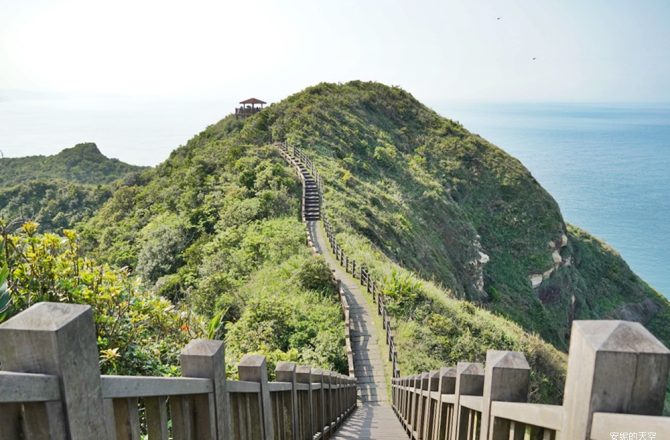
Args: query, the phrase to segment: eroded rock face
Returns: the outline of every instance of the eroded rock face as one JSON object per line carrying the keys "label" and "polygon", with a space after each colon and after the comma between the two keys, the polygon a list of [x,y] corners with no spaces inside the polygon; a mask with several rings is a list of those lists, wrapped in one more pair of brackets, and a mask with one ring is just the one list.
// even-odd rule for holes
{"label": "eroded rock face", "polygon": [[484,288],[484,266],[490,261],[490,257],[484,252],[480,241],[480,237],[478,234],[472,245],[476,250],[478,257],[469,262],[473,273],[473,288],[483,297],[487,296]]}
{"label": "eroded rock face", "polygon": [[533,289],[539,288],[543,281],[548,279],[553,273],[561,268],[561,267],[570,266],[572,262],[570,255],[564,258],[561,254],[561,249],[567,246],[568,242],[567,234],[562,230],[559,238],[555,240],[550,240],[548,243],[548,247],[551,253],[551,257],[554,265],[540,274],[532,274],[528,276]]}
{"label": "eroded rock face", "polygon": [[552,259],[555,265],[556,264],[561,264],[562,262],[562,258],[559,251],[558,250],[554,250],[552,253]]}

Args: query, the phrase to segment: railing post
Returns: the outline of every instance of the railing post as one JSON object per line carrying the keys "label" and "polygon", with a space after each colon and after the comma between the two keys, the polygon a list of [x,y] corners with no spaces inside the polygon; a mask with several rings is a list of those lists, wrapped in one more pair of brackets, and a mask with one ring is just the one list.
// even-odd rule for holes
{"label": "railing post", "polygon": [[481,363],[457,362],[455,393],[454,416],[452,423],[452,431],[451,440],[460,440],[463,435],[463,431],[467,431],[467,419],[463,413],[460,403],[460,396],[465,395],[470,395],[481,396],[483,392],[484,378],[484,368]]}
{"label": "railing post", "polygon": [[307,432],[307,436],[304,438],[312,438],[315,432],[314,428],[315,424],[313,418],[313,403],[311,379],[311,368],[308,366],[298,366],[296,369],[296,378],[298,383],[307,384],[308,386],[306,404],[307,402],[307,409],[302,411],[306,416],[303,426]]}
{"label": "railing post", "polygon": [[[195,400],[197,418],[202,424],[199,428],[196,424],[196,429],[201,429],[205,427],[206,422],[202,417],[206,415],[202,413],[206,408],[204,404],[211,405],[212,423],[214,423],[216,436],[211,436],[219,440],[230,438],[230,404],[226,386],[225,350],[223,341],[197,339],[190,342],[181,352],[180,361],[182,369],[182,376],[187,377],[206,378],[212,380],[213,387],[212,402]],[[197,437],[202,439],[209,438],[206,434],[199,431]]]}
{"label": "railing post", "polygon": [[257,382],[260,384],[260,397],[262,412],[260,419],[263,426],[264,440],[274,440],[274,433],[272,405],[268,384],[268,377],[265,357],[261,355],[245,355],[241,360],[238,366],[239,380]]}
{"label": "railing post", "polygon": [[316,425],[317,429],[314,434],[321,433],[323,439],[325,432],[324,433],[325,419],[325,395],[323,375],[323,369],[312,369],[311,374],[311,383],[316,383],[320,385],[320,387],[317,393],[317,403],[315,406],[315,413],[314,417],[316,420]]}
{"label": "railing post", "polygon": [[326,410],[327,418],[327,422],[329,429],[329,436],[327,437],[332,437],[333,430],[335,429],[335,425],[334,420],[336,420],[334,408],[334,401],[335,395],[333,391],[333,382],[332,378],[334,373],[331,371],[329,371],[324,374],[324,383],[326,383],[328,387],[327,400]]}
{"label": "railing post", "polygon": [[[439,384],[439,370],[434,370],[429,373],[428,381],[427,396],[423,426],[422,438],[428,440],[432,439],[435,425],[435,420],[437,413],[436,409],[439,402],[438,399],[435,403],[432,397],[432,393],[437,393]],[[439,392],[437,397],[439,398]]]}
{"label": "railing post", "polygon": [[102,396],[96,333],[91,306],[45,302],[36,304],[0,325],[0,359],[2,370],[56,375],[60,378],[61,402],[42,405],[42,420],[32,417],[36,425],[26,427],[49,433],[49,438],[78,440],[99,439],[112,439],[105,421],[106,414]]}
{"label": "railing post", "polygon": [[440,397],[438,401],[436,421],[437,422],[434,431],[433,440],[439,440],[447,438],[450,431],[450,422],[453,421],[453,408],[449,410],[449,404],[441,402],[441,397],[443,394],[455,394],[456,376],[457,369],[454,367],[442,367],[439,371],[438,393]]}
{"label": "railing post", "polygon": [[490,410],[492,401],[527,402],[530,383],[530,367],[523,353],[518,352],[489,350],[486,357],[482,409],[480,440],[505,440],[509,439],[510,423],[506,420],[491,420]]}
{"label": "railing post", "polygon": [[613,321],[574,321],[572,326],[564,402],[564,414],[562,438],[579,440],[590,438],[592,420],[594,412],[607,412],[652,415],[661,415],[664,403],[664,398],[670,363],[670,351],[639,323],[611,320]]}
{"label": "railing post", "polygon": [[277,381],[291,383],[291,398],[292,406],[291,415],[292,437],[294,440],[298,440],[298,432],[297,428],[298,424],[298,406],[296,381],[296,364],[292,362],[278,362],[275,370],[276,372],[276,377]]}
{"label": "railing post", "polygon": [[427,395],[429,396],[429,385],[430,377],[429,373],[425,372],[420,375],[418,390],[418,411],[415,420],[415,428],[417,440],[421,440],[424,439],[423,435],[426,411],[428,402]]}

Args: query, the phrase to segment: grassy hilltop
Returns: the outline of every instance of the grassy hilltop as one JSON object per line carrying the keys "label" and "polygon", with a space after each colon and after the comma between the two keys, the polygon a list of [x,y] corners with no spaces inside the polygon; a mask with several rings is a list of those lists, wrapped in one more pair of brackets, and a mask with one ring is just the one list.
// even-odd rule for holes
{"label": "grassy hilltop", "polygon": [[131,165],[104,156],[93,143],[85,143],[66,149],[55,155],[0,159],[0,217],[8,221],[20,220],[25,221],[29,219],[39,222],[42,230],[51,231],[59,231],[91,217],[111,195],[114,190],[113,182],[124,178],[131,182],[134,176],[146,168]]}
{"label": "grassy hilltop", "polygon": [[129,269],[141,290],[163,298],[192,314],[199,333],[226,338],[230,363],[246,352],[267,353],[272,360],[291,359],[342,370],[347,366],[342,347],[343,334],[337,298],[328,286],[328,268],[307,251],[299,217],[300,183],[271,143],[285,139],[304,148],[326,180],[326,210],[348,255],[368,265],[384,282],[397,332],[402,373],[407,374],[465,360],[482,361],[487,349],[523,350],[532,365],[532,400],[555,402],[560,400],[571,319],[620,318],[639,320],[667,344],[670,340],[670,308],[668,301],[640,280],[615,252],[580,229],[566,224],[556,203],[519,161],[453,121],[443,118],[399,88],[357,81],[344,84],[322,84],[303,90],[243,121],[228,117],[212,125],[172,153],[166,161],[116,185],[109,199],[77,227],[87,256],[100,264]]}
{"label": "grassy hilltop", "polygon": [[130,173],[140,171],[143,167],[127,164],[116,159],[110,159],[103,155],[94,143],[82,143],[66,149],[55,155],[49,156],[33,156],[17,158],[0,158],[0,187],[9,187],[25,182],[39,180],[60,180],[88,184],[102,184],[109,183]]}

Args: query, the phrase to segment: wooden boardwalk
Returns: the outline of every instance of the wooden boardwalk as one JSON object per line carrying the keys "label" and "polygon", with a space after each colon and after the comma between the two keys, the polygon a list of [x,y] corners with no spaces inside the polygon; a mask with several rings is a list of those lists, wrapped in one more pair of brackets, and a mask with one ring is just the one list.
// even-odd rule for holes
{"label": "wooden boardwalk", "polygon": [[379,338],[367,303],[359,283],[342,269],[328,248],[325,234],[318,221],[308,221],[307,225],[315,247],[335,273],[336,277],[342,281],[342,286],[350,307],[350,319],[353,324],[351,340],[354,357],[355,374],[359,390],[359,406],[340,429],[336,433],[333,438],[341,440],[358,439],[407,439],[406,434],[390,405],[384,371],[384,365],[379,344]]}

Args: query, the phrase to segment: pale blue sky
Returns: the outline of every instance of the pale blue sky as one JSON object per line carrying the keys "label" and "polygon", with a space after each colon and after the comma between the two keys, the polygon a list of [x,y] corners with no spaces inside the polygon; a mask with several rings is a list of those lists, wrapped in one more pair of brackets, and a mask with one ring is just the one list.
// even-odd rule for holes
{"label": "pale blue sky", "polygon": [[68,95],[116,94],[170,98],[235,98],[257,95],[272,101],[320,81],[374,80],[401,86],[425,101],[578,101],[595,102],[670,102],[670,0],[498,0],[388,1],[340,0],[327,2],[310,0],[284,1],[214,1],[118,0],[111,2],[88,0],[0,0],[0,90],[52,92]]}

